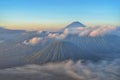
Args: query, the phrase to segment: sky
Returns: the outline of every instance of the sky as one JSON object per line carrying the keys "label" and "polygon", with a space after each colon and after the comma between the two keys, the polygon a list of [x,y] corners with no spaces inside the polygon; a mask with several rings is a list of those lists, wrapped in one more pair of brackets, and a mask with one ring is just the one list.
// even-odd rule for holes
{"label": "sky", "polygon": [[120,25],[120,0],[0,0],[0,26],[9,28],[14,29],[58,29],[63,27],[74,21],[79,21],[84,24],[89,25],[111,25]]}

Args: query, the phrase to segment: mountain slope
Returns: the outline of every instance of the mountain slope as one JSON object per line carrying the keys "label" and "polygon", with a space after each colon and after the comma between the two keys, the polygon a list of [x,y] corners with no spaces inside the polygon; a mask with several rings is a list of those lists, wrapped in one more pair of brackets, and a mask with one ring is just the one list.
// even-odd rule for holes
{"label": "mountain slope", "polygon": [[37,53],[33,54],[32,57],[29,58],[29,61],[36,63],[40,63],[53,62],[57,62],[61,61],[68,60],[70,59],[75,61],[81,58],[83,58],[83,55],[82,55],[80,50],[79,47],[69,42],[63,41],[58,41],[54,42],[42,50]]}

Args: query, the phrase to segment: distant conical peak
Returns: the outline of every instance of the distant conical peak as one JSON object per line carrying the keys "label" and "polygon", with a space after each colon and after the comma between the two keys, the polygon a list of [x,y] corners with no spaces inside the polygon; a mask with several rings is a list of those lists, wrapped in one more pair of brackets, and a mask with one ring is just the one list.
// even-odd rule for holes
{"label": "distant conical peak", "polygon": [[79,22],[79,21],[75,21],[70,24],[83,24]]}
{"label": "distant conical peak", "polygon": [[82,27],[86,27],[86,26],[78,21],[75,21],[73,22],[67,26],[65,27],[67,28],[71,28]]}

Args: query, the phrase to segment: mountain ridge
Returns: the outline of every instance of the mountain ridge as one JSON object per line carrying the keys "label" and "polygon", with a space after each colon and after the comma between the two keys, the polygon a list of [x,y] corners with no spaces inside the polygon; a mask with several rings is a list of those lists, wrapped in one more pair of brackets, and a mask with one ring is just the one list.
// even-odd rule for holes
{"label": "mountain ridge", "polygon": [[83,55],[81,54],[79,53],[81,53],[79,47],[76,45],[70,42],[64,41],[55,41],[57,42],[53,42],[53,43],[49,45],[45,48],[44,49],[39,51],[31,56],[29,60],[28,58],[29,61],[35,63],[33,62],[37,63],[41,63],[54,62],[58,62],[71,59],[72,60],[74,61],[79,60],[80,56],[82,59]]}

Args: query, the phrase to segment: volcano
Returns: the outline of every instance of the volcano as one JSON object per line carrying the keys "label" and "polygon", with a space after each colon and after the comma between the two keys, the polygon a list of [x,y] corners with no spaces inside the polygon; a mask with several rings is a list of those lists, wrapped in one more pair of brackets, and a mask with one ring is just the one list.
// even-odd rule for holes
{"label": "volcano", "polygon": [[30,57],[29,61],[33,63],[41,63],[54,62],[58,62],[66,60],[71,60],[75,61],[81,58],[83,58],[83,55],[82,55],[80,50],[79,47],[72,43],[65,41],[58,41],[54,42],[48,46],[46,47],[42,50],[41,50],[36,53],[31,56],[33,57]]}
{"label": "volcano", "polygon": [[61,30],[60,31],[60,32],[64,32],[65,29],[71,29],[83,27],[87,27],[86,26],[78,21],[74,21],[76,22],[72,22],[72,23],[68,25],[64,28]]}
{"label": "volcano", "polygon": [[87,27],[85,25],[77,21],[73,22],[64,28],[74,28],[83,27]]}

